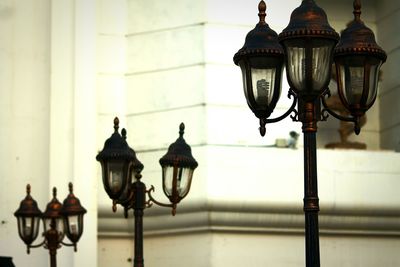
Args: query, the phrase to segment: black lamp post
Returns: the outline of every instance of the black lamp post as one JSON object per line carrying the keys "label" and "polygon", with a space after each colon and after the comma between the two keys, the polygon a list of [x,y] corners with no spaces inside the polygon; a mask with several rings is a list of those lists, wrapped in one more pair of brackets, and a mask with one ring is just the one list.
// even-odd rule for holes
{"label": "black lamp post", "polygon": [[[73,246],[75,251],[77,251],[77,244],[83,232],[83,215],[87,212],[81,205],[79,199],[74,196],[72,183],[69,183],[69,194],[62,205],[56,198],[57,190],[54,186],[53,191],[53,199],[47,205],[46,210],[43,214],[38,207],[37,202],[30,196],[31,188],[29,184],[26,186],[27,196],[21,201],[19,209],[14,213],[18,221],[18,231],[21,238],[27,246],[27,253],[30,254],[30,248],[43,247],[49,250],[50,258],[50,267],[57,267],[56,254],[61,245],[69,246]],[[44,239],[39,245],[31,245],[38,236],[40,219],[43,219],[44,231],[43,233]],[[63,241],[65,234],[73,244],[64,243]]]}
{"label": "black lamp post", "polygon": [[[326,120],[329,114],[338,119],[353,122],[356,135],[360,132],[359,120],[373,104],[377,96],[378,74],[380,67],[386,60],[386,54],[376,43],[374,33],[360,20],[361,10],[360,1],[354,1],[354,20],[343,32],[341,38],[329,24],[324,10],[317,6],[314,0],[303,0],[300,6],[293,11],[289,24],[278,36],[265,22],[266,3],[262,0],[258,6],[260,20],[254,29],[248,33],[244,46],[234,55],[234,62],[241,67],[243,76],[244,90],[248,105],[260,121],[260,132],[263,137],[266,131],[265,127],[266,123],[273,123],[281,120],[294,113],[291,117],[294,121],[301,121],[304,135],[304,201],[306,252],[306,267],[312,267],[320,266],[319,247],[319,231],[318,222],[319,202],[317,187],[316,136],[318,122]],[[328,85],[331,75],[331,64],[335,61],[338,80],[338,89],[341,100],[350,113],[351,117],[343,117],[333,112],[326,104],[325,98],[330,96]],[[288,97],[293,97],[293,103],[286,113],[276,118],[269,119],[279,97],[281,87],[281,74],[283,66],[283,57],[285,61],[287,77],[290,86]]]}
{"label": "black lamp post", "polygon": [[106,192],[113,201],[112,208],[115,213],[118,204],[123,205],[125,218],[127,218],[129,209],[134,209],[135,230],[134,237],[134,267],[144,267],[143,250],[143,219],[144,209],[151,207],[153,203],[160,206],[172,208],[172,215],[176,215],[176,210],[177,204],[189,193],[194,170],[198,165],[191,153],[191,148],[185,141],[183,137],[185,127],[182,122],[180,126],[179,137],[176,142],[170,145],[167,153],[159,161],[162,168],[163,191],[170,201],[169,205],[159,202],[152,197],[151,193],[154,189],[153,185],[147,191],[145,183],[141,182],[143,165],[136,157],[135,151],[130,147],[126,141],[126,130],[123,128],[120,135],[119,130],[119,121],[117,117],[114,120],[114,132],[110,138],[106,140],[103,150],[97,155],[96,159],[101,163],[103,184]]}

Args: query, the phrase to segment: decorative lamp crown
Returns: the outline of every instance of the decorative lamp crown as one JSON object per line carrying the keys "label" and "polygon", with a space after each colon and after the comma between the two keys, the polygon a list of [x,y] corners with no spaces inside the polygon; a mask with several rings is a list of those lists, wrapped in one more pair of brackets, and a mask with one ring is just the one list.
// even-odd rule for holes
{"label": "decorative lamp crown", "polygon": [[261,1],[258,6],[259,12],[259,16],[260,20],[253,30],[252,30],[247,34],[244,45],[234,56],[234,63],[238,66],[240,60],[247,57],[254,56],[274,55],[283,58],[284,54],[284,50],[278,41],[278,36],[276,32],[270,28],[268,24],[265,22],[266,12],[266,5],[264,1]]}
{"label": "decorative lamp crown", "polygon": [[339,40],[339,36],[337,32],[329,25],[326,13],[323,9],[316,5],[315,0],[303,0],[300,6],[293,11],[291,15],[290,21],[288,25],[279,35],[279,41],[281,42],[286,39],[298,38],[311,37],[318,37],[331,39],[335,40]]}
{"label": "decorative lamp crown", "polygon": [[186,142],[183,137],[185,126],[182,122],[180,125],[179,138],[173,143],[169,147],[167,152],[159,161],[162,166],[166,166],[166,165],[179,167],[195,169],[198,165],[197,161],[193,157],[191,152],[191,148]]}

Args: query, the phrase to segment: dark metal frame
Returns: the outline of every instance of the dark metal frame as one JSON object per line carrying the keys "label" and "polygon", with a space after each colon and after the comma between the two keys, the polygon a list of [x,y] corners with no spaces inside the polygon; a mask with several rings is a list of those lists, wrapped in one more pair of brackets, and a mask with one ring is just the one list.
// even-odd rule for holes
{"label": "dark metal frame", "polygon": [[[355,105],[350,105],[343,94],[344,86],[338,77],[338,86],[340,98],[344,105],[350,112],[351,117],[343,117],[330,109],[326,102],[326,97],[330,97],[330,92],[328,87],[329,79],[325,80],[322,88],[314,89],[312,83],[312,45],[315,40],[333,44],[337,43],[339,36],[329,24],[324,10],[317,6],[314,0],[303,0],[300,6],[293,11],[289,24],[278,37],[279,41],[285,49],[293,42],[300,42],[305,52],[305,88],[296,88],[287,71],[287,76],[290,87],[288,97],[293,98],[293,102],[289,109],[282,115],[276,118],[268,119],[276,103],[272,107],[267,106],[268,114],[260,117],[254,111],[247,93],[246,96],[249,106],[260,120],[260,134],[264,136],[266,123],[274,123],[282,120],[290,115],[293,121],[301,122],[304,135],[304,209],[305,218],[306,267],[320,267],[319,240],[319,229],[318,222],[319,204],[317,178],[316,136],[318,122],[327,120],[329,115],[343,121],[353,122],[355,134],[360,134],[360,118],[374,103],[376,96],[375,94],[368,104],[367,99],[371,92],[369,86],[371,59],[382,64],[386,59],[386,53],[376,43],[373,32],[363,24],[360,18],[361,10],[360,0],[355,0],[353,5],[354,9],[354,20],[343,33],[339,43],[334,50],[326,65],[330,68],[334,60],[338,71],[342,60],[357,56],[365,56],[363,89],[361,101]],[[252,51],[257,51],[257,48],[261,48],[258,52],[258,56],[268,60],[275,56],[274,52],[262,50],[265,46],[276,46],[276,41],[270,33],[265,40],[269,44],[262,44],[251,34],[257,30],[258,24],[255,29],[247,35],[245,45],[235,54],[234,59],[235,64],[240,65],[240,61],[247,60],[243,51],[248,51],[248,47],[252,47]],[[260,24],[265,23],[265,2],[261,0],[259,8]],[[251,79],[249,70],[245,68],[246,79]],[[286,65],[289,57],[285,55]],[[248,88],[248,92],[253,90]]]}
{"label": "dark metal frame", "polygon": [[[43,247],[49,250],[50,260],[50,267],[57,267],[57,251],[61,246],[61,245],[73,247],[75,252],[77,251],[77,244],[83,232],[83,217],[80,227],[80,233],[77,235],[70,233],[68,225],[66,225],[69,221],[66,217],[76,215],[81,216],[86,213],[86,209],[81,206],[79,199],[74,196],[72,183],[69,183],[69,194],[65,200],[63,205],[56,199],[57,190],[54,186],[53,191],[53,199],[48,204],[45,212],[43,214],[38,208],[37,203],[31,196],[31,186],[28,184],[26,188],[27,195],[20,205],[20,207],[14,214],[19,220],[21,217],[32,218],[36,217],[39,218],[37,226],[39,230],[41,219],[50,219],[50,229],[43,232],[43,241],[36,245],[32,245],[37,236],[35,235],[27,240],[21,233],[24,229],[20,229],[20,223],[18,222],[18,231],[21,238],[27,246],[27,253],[30,254],[30,249],[33,248]],[[61,219],[65,221],[62,237],[56,227],[56,219]],[[72,243],[66,243],[62,240],[65,234],[68,237]]]}
{"label": "dark metal frame", "polygon": [[[176,214],[177,204],[187,195],[190,190],[191,183],[188,184],[188,189],[186,194],[181,196],[177,190],[177,171],[181,168],[188,168],[193,171],[198,165],[197,161],[193,158],[190,147],[183,138],[185,126],[182,122],[179,127],[179,136],[177,140],[170,145],[167,152],[159,161],[162,167],[173,167],[172,194],[168,195],[164,188],[164,192],[169,199],[171,203],[163,203],[156,200],[152,195],[155,190],[153,184],[148,190],[145,184],[141,180],[142,177],[141,172],[145,166],[137,159],[135,151],[126,142],[127,134],[126,129],[121,129],[121,136],[118,131],[119,127],[119,118],[114,118],[114,132],[110,138],[106,140],[104,148],[95,158],[101,163],[103,170],[103,182],[106,180],[104,170],[110,160],[118,162],[120,160],[127,160],[127,165],[129,169],[124,183],[125,187],[121,188],[122,193],[120,195],[116,194],[109,194],[109,197],[114,200],[112,208],[114,212],[117,210],[116,204],[123,205],[125,218],[128,218],[129,209],[132,209],[134,216],[134,254],[133,267],[144,267],[143,246],[143,223],[144,209],[152,207],[154,203],[159,206],[172,208],[172,215]],[[103,183],[107,193],[111,191],[108,183]]]}

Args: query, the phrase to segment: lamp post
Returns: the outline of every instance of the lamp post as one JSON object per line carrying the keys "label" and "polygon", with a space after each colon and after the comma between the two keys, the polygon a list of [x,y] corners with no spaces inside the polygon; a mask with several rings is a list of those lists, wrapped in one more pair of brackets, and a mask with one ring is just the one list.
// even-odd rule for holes
{"label": "lamp post", "polygon": [[130,148],[126,140],[127,131],[123,128],[120,135],[119,130],[119,118],[114,118],[114,132],[110,138],[106,140],[103,150],[97,155],[96,159],[101,163],[103,184],[105,190],[113,202],[112,206],[113,212],[117,209],[116,204],[123,205],[125,218],[127,218],[129,209],[133,209],[135,225],[134,234],[134,267],[144,267],[143,250],[143,221],[144,209],[151,207],[153,203],[160,206],[172,208],[172,215],[176,215],[176,209],[177,205],[189,192],[194,170],[199,165],[192,155],[190,146],[186,143],[183,137],[185,125],[181,122],[179,133],[179,137],[174,143],[170,145],[167,153],[159,160],[162,170],[163,191],[171,203],[165,204],[157,201],[151,194],[154,190],[153,185],[147,190],[146,186],[141,180],[142,177],[141,172],[145,166],[136,158],[136,154],[134,150]]}
{"label": "lamp post", "polygon": [[[43,247],[49,250],[51,267],[57,267],[56,257],[57,249],[61,248],[61,245],[69,246],[73,246],[76,253],[77,249],[77,244],[83,232],[83,215],[87,212],[81,205],[79,199],[74,196],[72,183],[69,183],[69,194],[62,204],[56,199],[57,189],[53,187],[53,199],[47,205],[46,210],[43,214],[38,207],[37,202],[31,197],[31,187],[28,183],[26,187],[27,196],[21,202],[18,210],[13,214],[17,217],[19,237],[23,240],[27,247],[27,253],[29,254],[31,248]],[[43,234],[44,239],[40,244],[32,245],[38,235],[39,231],[40,218],[43,220],[44,230]],[[71,244],[65,243],[63,241],[65,234],[71,242]]]}
{"label": "lamp post", "polygon": [[[329,24],[324,10],[317,6],[314,0],[303,0],[300,6],[293,11],[288,25],[279,35],[271,29],[265,21],[266,13],[266,5],[264,1],[259,2],[259,22],[253,30],[247,34],[244,46],[234,55],[234,63],[240,66],[242,71],[245,96],[249,107],[260,121],[260,133],[263,137],[266,132],[265,124],[277,122],[289,116],[295,121],[301,122],[304,135],[304,199],[306,254],[306,267],[313,267],[320,266],[319,247],[319,233],[318,220],[319,204],[317,180],[316,137],[318,121],[326,121],[329,114],[340,120],[354,122],[354,132],[358,135],[360,131],[359,120],[373,104],[377,96],[378,73],[381,66],[386,60],[386,54],[376,43],[374,33],[360,20],[361,10],[361,4],[359,0],[354,0],[354,19],[342,33],[341,38]],[[340,98],[344,106],[348,109],[350,116],[345,118],[334,112],[327,106],[325,98],[330,96],[328,85],[331,75],[331,68],[333,60],[335,62],[338,81],[338,89]],[[279,97],[281,89],[281,77],[284,62],[286,66],[287,79],[290,86],[288,97],[294,99],[291,107],[282,115],[276,118],[269,118],[274,109]]]}

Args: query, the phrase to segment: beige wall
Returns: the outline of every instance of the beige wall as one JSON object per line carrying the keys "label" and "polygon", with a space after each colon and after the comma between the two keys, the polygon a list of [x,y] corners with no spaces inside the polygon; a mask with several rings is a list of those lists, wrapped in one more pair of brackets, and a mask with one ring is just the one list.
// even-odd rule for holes
{"label": "beige wall", "polygon": [[400,23],[399,17],[400,13],[400,3],[397,1],[378,1],[376,5],[377,9],[377,22],[379,34],[378,37],[379,42],[386,51],[388,55],[388,58],[382,69],[383,73],[382,77],[383,81],[381,85],[379,97],[381,102],[380,109],[381,135],[382,149],[395,149],[400,152],[400,121],[398,100],[400,99],[400,82],[398,72],[398,64],[400,56],[399,50],[400,46],[400,41],[398,33],[398,30]]}

